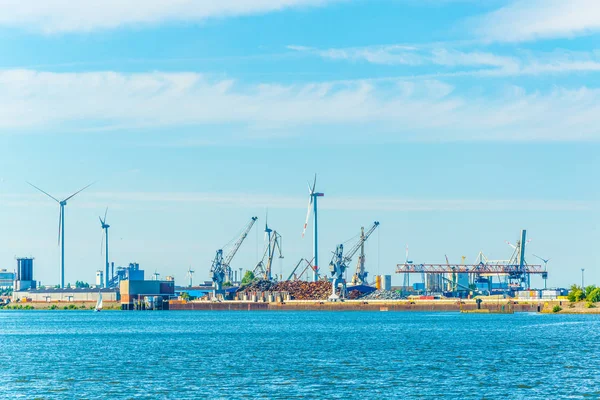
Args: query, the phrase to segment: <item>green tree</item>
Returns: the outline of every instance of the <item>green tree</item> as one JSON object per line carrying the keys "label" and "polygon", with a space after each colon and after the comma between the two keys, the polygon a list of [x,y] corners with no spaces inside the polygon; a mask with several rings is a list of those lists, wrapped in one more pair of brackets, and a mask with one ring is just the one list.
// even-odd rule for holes
{"label": "green tree", "polygon": [[77,288],[89,288],[89,283],[81,281],[76,281],[75,286]]}
{"label": "green tree", "polygon": [[578,286],[575,284],[573,284],[570,291],[568,295],[568,300],[571,302],[577,302],[582,300],[585,298],[585,294],[582,288]]}
{"label": "green tree", "polygon": [[251,271],[246,271],[246,272],[241,282],[241,286],[245,286],[250,284],[251,283],[255,280],[255,276],[253,272]]}
{"label": "green tree", "polygon": [[180,295],[180,296],[183,300],[188,301],[190,297],[188,292],[182,292]]}
{"label": "green tree", "polygon": [[600,301],[600,288],[596,288],[596,287],[592,285],[593,286],[588,286],[586,289],[586,301],[591,303],[595,303]]}

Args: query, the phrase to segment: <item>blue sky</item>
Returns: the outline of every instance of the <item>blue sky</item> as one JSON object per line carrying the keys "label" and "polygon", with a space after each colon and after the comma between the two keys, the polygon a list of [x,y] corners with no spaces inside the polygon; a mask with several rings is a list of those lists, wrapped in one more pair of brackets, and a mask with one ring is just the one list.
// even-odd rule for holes
{"label": "blue sky", "polygon": [[532,239],[528,253],[551,258],[549,286],[563,286],[580,281],[580,268],[586,267],[586,281],[600,283],[598,246],[600,146],[600,7],[595,1],[343,0],[102,1],[82,0],[76,8],[68,1],[0,0],[0,267],[13,269],[15,256],[36,256],[36,277],[46,283],[58,283],[59,249],[56,244],[58,207],[26,184],[28,180],[60,198],[98,179],[98,183],[69,202],[66,214],[66,281],[93,280],[95,270],[102,267],[100,216],[108,205],[111,228],[111,257],[117,265],[138,261],[147,271],[173,275],[181,283],[190,264],[196,271],[196,280],[206,279],[215,250],[229,242],[254,214],[260,220],[232,265],[251,270],[262,250],[265,209],[269,209],[269,224],[283,235],[284,259],[275,267],[287,274],[301,257],[311,258],[311,236],[301,239],[307,199],[306,181],[318,172],[318,189],[327,195],[320,203],[321,265],[324,269],[336,244],[348,240],[377,219],[382,225],[367,245],[367,266],[371,273],[391,273],[403,259],[406,243],[415,262],[459,262],[462,255],[472,262],[480,250],[493,260],[510,257],[511,249],[503,241],[515,241],[524,227]]}

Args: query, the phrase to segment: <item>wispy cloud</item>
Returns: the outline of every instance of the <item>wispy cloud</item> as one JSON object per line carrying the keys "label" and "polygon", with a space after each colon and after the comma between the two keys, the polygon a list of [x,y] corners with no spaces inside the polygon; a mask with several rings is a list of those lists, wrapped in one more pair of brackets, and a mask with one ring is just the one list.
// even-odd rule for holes
{"label": "wispy cloud", "polygon": [[[396,197],[356,197],[330,196],[319,206],[324,209],[348,211],[513,211],[588,211],[597,209],[597,204],[586,201],[526,199],[427,199]],[[223,208],[262,208],[267,207],[281,209],[304,209],[306,205],[303,197],[273,194],[231,193],[175,192],[89,192],[84,199],[73,203],[72,207],[101,209],[108,204],[113,208],[123,209],[171,206],[175,205],[186,206],[208,205]],[[30,207],[34,206],[55,207],[55,205],[33,194],[0,194],[0,205],[11,207]]]}
{"label": "wispy cloud", "polygon": [[475,18],[470,25],[477,37],[486,41],[503,42],[519,42],[550,38],[568,38],[600,31],[600,3],[596,0],[515,0],[506,6],[483,16]]}
{"label": "wispy cloud", "polygon": [[[73,131],[194,126],[206,124],[237,124],[251,129],[239,129],[241,135],[256,136],[256,131],[269,130],[269,139],[290,136],[290,128],[298,128],[295,133],[308,136],[323,133],[318,127],[329,126],[345,127],[343,136],[332,132],[336,141],[351,139],[354,126],[361,125],[368,126],[372,133],[369,139],[399,140],[600,140],[600,89],[583,87],[573,88],[554,87],[548,91],[527,91],[519,87],[510,87],[506,91],[462,95],[455,93],[453,85],[437,80],[412,80],[400,79],[343,81],[285,85],[269,83],[248,85],[228,79],[215,79],[196,73],[144,73],[126,74],[114,72],[70,73],[53,73],[24,70],[0,71],[0,132],[24,132],[34,130],[55,131],[59,128]],[[219,136],[202,130],[197,139],[210,140]]]}
{"label": "wispy cloud", "polygon": [[344,0],[168,0],[77,0],[76,4],[71,0],[0,0],[0,26],[15,27],[47,33],[74,32],[85,32],[109,29],[130,25],[145,25],[176,21],[189,22],[197,22],[212,18],[239,16],[266,13],[291,8],[320,6]]}
{"label": "wispy cloud", "polygon": [[287,46],[289,50],[314,54],[327,59],[335,60],[360,61],[376,64],[391,65],[421,66],[429,64],[452,67],[459,66],[481,67],[485,66],[509,69],[516,67],[517,61],[512,57],[506,57],[484,52],[466,52],[455,50],[451,50],[441,47],[433,47],[429,46],[421,47],[417,46],[396,44],[397,45],[376,45],[363,47],[341,48],[319,49],[310,47],[293,45]]}
{"label": "wispy cloud", "polygon": [[287,46],[290,50],[318,56],[326,59],[394,66],[405,66],[412,67],[435,66],[441,68],[428,76],[474,75],[479,76],[498,77],[528,75],[561,74],[576,72],[593,72],[600,71],[600,54],[594,51],[586,52],[555,51],[550,53],[536,53],[517,51],[517,55],[501,55],[479,50],[465,51],[454,49],[443,44],[425,46],[397,45],[378,45],[362,47],[321,49],[303,46]]}

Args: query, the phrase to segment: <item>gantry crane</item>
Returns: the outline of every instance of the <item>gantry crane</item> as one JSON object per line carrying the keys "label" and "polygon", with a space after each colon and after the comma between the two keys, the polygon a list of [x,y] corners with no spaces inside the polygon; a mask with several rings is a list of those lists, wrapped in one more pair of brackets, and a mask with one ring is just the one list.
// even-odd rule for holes
{"label": "gantry crane", "polygon": [[272,280],[272,263],[276,250],[278,250],[279,256],[280,259],[284,258],[282,254],[282,238],[280,234],[270,228],[266,222],[265,225],[265,234],[267,237],[268,243],[265,249],[262,260],[257,264],[253,271],[255,276],[260,276],[266,280]]}
{"label": "gantry crane", "polygon": [[223,288],[223,284],[226,277],[231,279],[232,272],[230,264],[257,219],[257,217],[252,217],[251,221],[247,224],[242,233],[229,252],[224,258],[222,249],[217,250],[216,254],[211,267],[211,277],[213,281],[213,295],[222,294],[224,293]]}
{"label": "gantry crane", "polygon": [[361,236],[357,243],[344,255],[344,248],[343,243],[337,246],[329,266],[332,278],[332,293],[328,301],[336,301],[346,297],[346,282],[344,278],[344,274],[355,253],[361,248],[369,237],[379,225],[379,221],[375,221],[373,225],[365,235],[361,234]]}

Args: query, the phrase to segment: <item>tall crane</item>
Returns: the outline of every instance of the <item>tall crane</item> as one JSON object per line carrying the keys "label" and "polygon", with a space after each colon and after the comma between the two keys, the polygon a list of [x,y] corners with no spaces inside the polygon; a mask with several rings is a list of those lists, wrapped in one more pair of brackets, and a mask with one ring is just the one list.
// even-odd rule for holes
{"label": "tall crane", "polygon": [[282,238],[280,234],[270,228],[266,222],[265,227],[265,235],[268,239],[267,245],[261,261],[256,266],[253,272],[255,276],[260,276],[266,280],[272,280],[272,263],[276,250],[278,250],[279,256],[280,259],[284,258],[282,254],[282,250],[281,246]]}
{"label": "tall crane", "polygon": [[[360,246],[360,254],[357,261],[357,265],[355,273],[352,279],[352,284],[357,285],[368,284],[367,279],[368,273],[365,269],[365,258],[364,245],[366,241],[364,227],[361,227]],[[377,227],[377,225],[374,225],[373,229]]]}
{"label": "tall crane", "polygon": [[231,262],[247,236],[258,217],[252,217],[251,221],[247,224],[238,240],[234,244],[232,248],[226,256],[223,255],[223,249],[217,250],[215,257],[213,260],[210,272],[211,272],[213,283],[213,294],[215,295],[224,293],[223,288],[223,284],[227,276],[231,280],[232,271],[230,265]]}
{"label": "tall crane", "polygon": [[365,242],[379,225],[379,221],[375,221],[373,225],[366,234],[362,235],[356,244],[344,255],[344,248],[343,243],[337,246],[329,266],[330,271],[332,278],[332,293],[328,301],[336,301],[346,297],[346,282],[344,278],[344,274],[355,253],[363,246]]}

